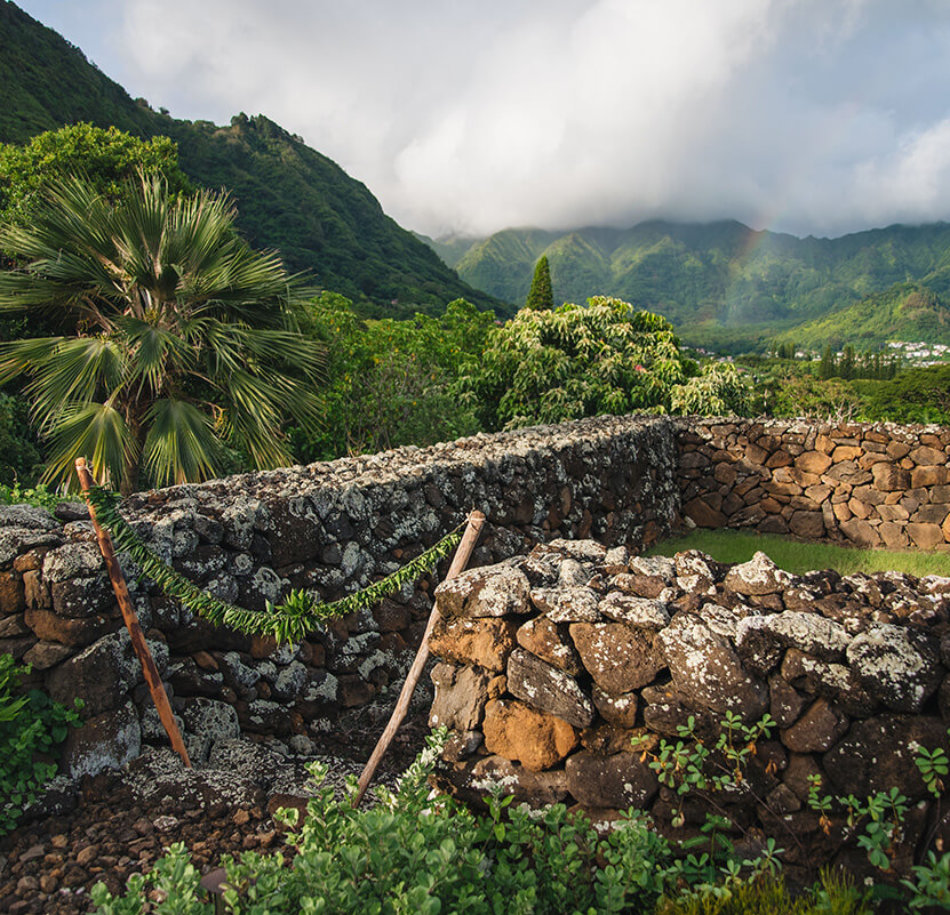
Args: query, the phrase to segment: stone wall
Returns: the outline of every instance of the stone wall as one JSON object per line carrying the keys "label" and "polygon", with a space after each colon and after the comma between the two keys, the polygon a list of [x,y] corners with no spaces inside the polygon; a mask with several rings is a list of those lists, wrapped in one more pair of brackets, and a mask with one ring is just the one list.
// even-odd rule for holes
{"label": "stone wall", "polygon": [[810,424],[799,421],[693,420],[677,422],[679,469],[683,515],[702,528],[743,527],[766,533],[792,534],[803,538],[843,540],[864,547],[950,550],[950,427],[901,427],[890,424]]}
{"label": "stone wall", "polygon": [[[635,557],[623,545],[609,549],[593,541],[552,541],[523,556],[469,572],[436,588],[436,602],[442,616],[430,647],[441,660],[432,675],[437,688],[429,722],[452,730],[437,777],[440,786],[472,802],[497,785],[530,804],[577,803],[602,822],[631,806],[650,811],[662,832],[683,839],[697,834],[709,808],[695,791],[685,801],[659,781],[650,761],[661,738],[680,740],[679,728],[693,719],[696,733],[711,748],[729,711],[751,725],[768,712],[777,722],[769,738],[759,740],[741,782],[715,799],[736,824],[732,830],[742,852],[756,853],[754,837],[775,836],[792,869],[838,861],[858,872],[868,864],[839,810],[824,824],[807,805],[810,775],[822,777],[822,794],[866,796],[895,786],[912,801],[895,867],[906,874],[919,838],[927,834],[950,843],[950,818],[941,820],[913,761],[918,747],[947,749],[950,706],[950,578],[914,578],[898,573],[842,576],[830,571],[789,576],[762,554],[742,565],[724,566],[693,550],[670,559]],[[708,771],[714,774],[727,761],[713,752]]]}
{"label": "stone wall", "polygon": [[[484,511],[490,520],[472,562],[477,566],[517,554],[540,540],[593,536],[604,542],[640,545],[668,532],[677,504],[671,422],[628,417],[595,419],[492,436],[483,435],[425,449],[414,448],[140,494],[124,502],[123,511],[154,549],[183,573],[219,597],[258,610],[293,587],[314,588],[328,601],[390,573],[457,526],[473,507]],[[126,572],[138,612],[194,758],[206,758],[214,740],[243,735],[275,736],[302,753],[348,725],[339,716],[388,704],[387,688],[408,666],[430,610],[432,582],[426,580],[363,614],[334,622],[302,644],[276,649],[273,643],[208,626],[159,593],[126,562]],[[73,774],[91,773],[137,755],[144,741],[165,742],[124,629],[83,506],[67,503],[52,514],[26,506],[0,507],[0,649],[34,665],[32,681],[61,701],[84,698],[86,726],[70,735],[65,764]]]}

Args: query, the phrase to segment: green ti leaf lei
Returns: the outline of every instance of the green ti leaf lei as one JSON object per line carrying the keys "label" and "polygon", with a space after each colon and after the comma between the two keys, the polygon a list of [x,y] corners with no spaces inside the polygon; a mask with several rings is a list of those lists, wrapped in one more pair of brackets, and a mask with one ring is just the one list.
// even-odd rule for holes
{"label": "green ti leaf lei", "polygon": [[217,599],[177,572],[146,546],[134,530],[118,512],[119,495],[101,487],[93,487],[86,497],[95,510],[98,523],[110,533],[116,552],[127,553],[148,577],[169,597],[176,599],[198,616],[217,626],[226,626],[249,635],[269,635],[281,642],[297,642],[327,620],[344,616],[371,606],[432,570],[438,562],[452,554],[461,539],[461,526],[392,574],[359,591],[331,603],[323,603],[313,591],[293,589],[279,606],[267,601],[265,611],[252,611]]}

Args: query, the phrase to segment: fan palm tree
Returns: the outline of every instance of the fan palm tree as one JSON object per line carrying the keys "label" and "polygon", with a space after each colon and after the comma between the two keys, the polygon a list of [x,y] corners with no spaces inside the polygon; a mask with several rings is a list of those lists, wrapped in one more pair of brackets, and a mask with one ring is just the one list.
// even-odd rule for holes
{"label": "fan palm tree", "polygon": [[323,358],[318,344],[297,332],[289,306],[298,289],[297,279],[287,275],[276,254],[254,251],[234,232],[235,209],[229,197],[205,191],[177,199],[160,176],[143,176],[125,182],[117,203],[105,199],[82,177],[50,186],[30,226],[0,225],[0,249],[14,258],[15,269],[0,272],[0,312],[38,313],[59,335],[0,343],[0,382],[26,375],[25,393],[32,400],[34,421],[49,445],[46,482],[71,485],[75,457],[90,456],[95,474],[127,495],[142,483],[160,485],[205,479],[219,471],[225,444],[243,451],[258,468],[273,467],[292,461],[281,429],[286,419],[305,428],[318,422],[318,402],[312,390]]}

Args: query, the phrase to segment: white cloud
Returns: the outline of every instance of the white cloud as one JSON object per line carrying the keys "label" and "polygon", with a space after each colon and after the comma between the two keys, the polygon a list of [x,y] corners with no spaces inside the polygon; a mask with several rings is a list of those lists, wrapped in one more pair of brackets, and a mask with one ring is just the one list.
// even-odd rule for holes
{"label": "white cloud", "polygon": [[[801,233],[831,234],[888,222],[950,218],[950,108],[943,89],[950,81],[950,6],[942,0],[551,0],[482,0],[478,5],[450,0],[271,0],[94,0],[95,22],[63,17],[63,30],[131,91],[180,116],[224,121],[239,111],[267,114],[364,181],[401,224],[428,232],[455,229],[487,232],[508,225],[563,227],[588,223],[628,224],[654,215],[686,219],[733,218]],[[51,0],[27,0],[25,8],[55,27],[66,7]]]}

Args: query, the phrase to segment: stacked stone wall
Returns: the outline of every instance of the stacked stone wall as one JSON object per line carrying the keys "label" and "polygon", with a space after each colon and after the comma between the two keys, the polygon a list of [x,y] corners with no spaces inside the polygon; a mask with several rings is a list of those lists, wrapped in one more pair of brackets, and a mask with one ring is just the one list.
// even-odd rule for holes
{"label": "stacked stone wall", "polygon": [[[519,558],[469,572],[438,587],[435,600],[442,616],[430,647],[441,660],[432,675],[437,689],[429,720],[452,731],[436,778],[442,788],[474,802],[497,786],[532,805],[556,802],[579,805],[603,822],[630,807],[649,810],[661,831],[680,840],[698,835],[707,812],[725,812],[738,847],[753,854],[763,835],[775,836],[793,870],[838,861],[860,873],[868,861],[839,805],[825,821],[807,804],[812,775],[821,778],[821,795],[866,797],[895,787],[911,801],[894,869],[907,874],[919,839],[935,837],[937,849],[950,842],[950,820],[929,794],[914,761],[919,748],[947,748],[950,707],[950,578],[817,572],[798,577],[782,572],[761,552],[745,565],[724,566],[693,550],[672,558],[637,558],[622,546],[609,549],[592,541],[552,541]],[[676,743],[690,723],[707,748],[713,747],[729,712],[751,726],[768,714],[775,720],[769,737],[758,739],[740,778],[707,805],[698,787],[685,798],[659,780],[654,766],[662,738]],[[735,765],[714,751],[707,762],[707,776],[732,772]]]}
{"label": "stacked stone wall", "polygon": [[748,528],[764,533],[790,534],[809,540],[832,539],[870,548],[950,550],[950,428],[874,424],[810,424],[800,421],[692,420],[677,422],[678,473],[684,517],[699,526],[710,528]]}
{"label": "stacked stone wall", "polygon": [[[330,601],[392,572],[457,526],[473,507],[486,512],[489,522],[472,564],[492,563],[549,538],[591,536],[608,543],[643,544],[667,533],[678,506],[671,422],[628,417],[595,419],[492,436],[485,435],[424,449],[415,448],[144,493],[127,500],[121,509],[146,541],[178,570],[220,598],[257,610],[294,588],[313,589]],[[318,745],[328,730],[346,730],[345,716],[388,705],[387,686],[407,669],[431,608],[432,581],[425,580],[364,613],[333,622],[301,644],[276,648],[272,642],[209,626],[166,598],[125,562],[132,596],[193,757],[206,758],[214,741],[240,735],[277,737],[303,753]],[[81,505],[65,504],[53,514],[27,506],[0,507],[0,650],[33,665],[32,684],[46,689],[59,701],[85,700],[85,726],[71,735],[66,754],[67,769],[77,776],[124,762],[149,742],[165,743],[124,630],[87,515]]]}

